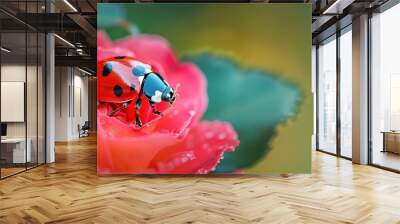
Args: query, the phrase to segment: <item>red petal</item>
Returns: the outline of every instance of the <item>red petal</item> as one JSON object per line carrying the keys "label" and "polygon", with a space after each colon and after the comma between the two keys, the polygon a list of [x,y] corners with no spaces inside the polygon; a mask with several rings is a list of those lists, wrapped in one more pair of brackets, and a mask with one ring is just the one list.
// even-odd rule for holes
{"label": "red petal", "polygon": [[[155,131],[162,132],[168,132],[172,134],[181,135],[187,133],[186,129],[193,123],[197,123],[203,114],[207,106],[206,81],[203,74],[195,65],[187,63],[181,63],[183,64],[176,65],[174,70],[171,70],[170,77],[168,77],[167,81],[176,91],[178,96],[171,109],[165,103],[156,105],[159,110],[163,112],[163,116],[161,117],[153,114],[149,105],[147,98],[143,97],[142,100],[142,107],[139,112],[143,124],[146,124],[146,128],[145,132]],[[135,123],[135,106],[133,102],[128,108],[120,113],[121,116],[126,122]],[[112,49],[103,50],[99,49],[99,56],[103,52],[109,51]]]}
{"label": "red petal", "polygon": [[113,44],[112,41],[111,41],[106,33],[102,31],[98,31],[97,34],[97,46],[103,48],[108,48],[112,47]]}
{"label": "red petal", "polygon": [[139,60],[152,65],[176,90],[178,96],[173,106],[169,108],[163,103],[157,105],[163,112],[163,116],[159,117],[152,114],[148,102],[144,101],[140,113],[142,120],[147,123],[140,129],[135,126],[135,117],[134,104],[112,117],[107,115],[112,109],[111,105],[103,104],[98,106],[98,172],[103,174],[108,173],[209,173],[216,165],[225,151],[233,151],[239,143],[236,133],[230,125],[222,122],[204,122],[197,124],[207,107],[206,81],[201,71],[193,64],[179,63],[165,40],[159,37],[143,35],[124,39],[113,44],[104,33],[100,32],[98,42],[98,60],[118,56],[134,56]]}
{"label": "red petal", "polygon": [[204,121],[195,126],[184,139],[177,144],[166,147],[155,156],[150,164],[150,168],[158,173],[169,174],[205,174],[211,172],[216,166],[223,155],[224,152],[231,152],[237,147],[239,143],[236,132],[234,130],[228,123],[220,122],[208,122]]}
{"label": "red petal", "polygon": [[133,57],[136,55],[132,52],[131,51],[116,47],[110,48],[106,48],[98,47],[97,50],[97,60],[98,62],[105,59],[114,57],[119,56],[129,56]]}
{"label": "red petal", "polygon": [[193,123],[197,123],[195,120],[197,107],[194,103],[188,102],[184,103],[180,102],[170,108],[166,111],[163,112],[163,117],[160,118],[155,125],[155,132],[164,133],[168,133],[178,136],[176,137],[181,137],[187,134],[188,130],[192,125]]}
{"label": "red petal", "polygon": [[180,63],[176,68],[171,74],[171,76],[167,79],[176,91],[177,97],[176,103],[180,103],[185,104],[189,103],[194,104],[195,109],[194,110],[195,114],[194,118],[196,122],[200,120],[204,113],[206,109],[208,104],[207,89],[207,82],[202,72],[195,65],[188,63]]}
{"label": "red petal", "polygon": [[126,174],[130,173],[134,174],[145,173],[151,173],[152,171],[148,168],[150,162],[159,151],[171,145],[175,145],[179,140],[175,136],[165,133],[155,133],[147,134],[133,128],[133,124],[128,124],[119,120],[114,117],[109,117],[107,114],[107,106],[100,105],[98,108],[98,133],[97,131],[98,141],[97,147],[98,153],[98,173],[102,174],[115,173]]}
{"label": "red petal", "polygon": [[201,71],[195,66],[191,64],[180,64],[171,74],[168,81],[174,88],[177,94],[177,98],[170,110],[164,112],[164,116],[159,120],[156,126],[156,131],[161,132],[165,132],[167,131],[179,135],[186,134],[187,132],[186,128],[189,128],[194,122],[194,124],[198,122],[203,114],[207,106],[206,81]]}
{"label": "red petal", "polygon": [[175,57],[167,41],[161,37],[157,36],[147,35],[141,35],[131,37],[133,36],[114,42],[117,47],[129,50],[135,53],[136,57],[146,63],[148,63],[155,67],[157,71],[163,74],[164,78],[167,78],[169,72],[174,69],[178,62]]}

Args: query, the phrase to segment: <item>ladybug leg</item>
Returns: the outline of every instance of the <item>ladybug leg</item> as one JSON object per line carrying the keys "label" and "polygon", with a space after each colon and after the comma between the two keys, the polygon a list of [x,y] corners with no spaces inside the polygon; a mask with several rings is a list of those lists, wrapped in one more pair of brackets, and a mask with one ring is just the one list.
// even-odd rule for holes
{"label": "ladybug leg", "polygon": [[155,108],[155,103],[151,101],[150,100],[150,105],[152,109],[152,112],[157,115],[161,116],[163,114]]}
{"label": "ladybug leg", "polygon": [[122,104],[123,105],[118,108],[114,110],[109,113],[109,116],[113,116],[118,112],[128,107],[131,102],[126,102]]}
{"label": "ladybug leg", "polygon": [[139,109],[141,108],[142,102],[140,95],[139,96],[137,100],[136,99],[135,108],[136,122],[137,126],[142,127],[142,124],[139,113]]}
{"label": "ladybug leg", "polygon": [[142,99],[141,99],[143,94],[144,84],[147,78],[148,74],[145,74],[143,79],[141,83],[140,90],[138,97],[135,103],[135,109],[136,121],[136,125],[141,128],[142,126],[142,122],[140,118],[139,111],[139,110],[141,107],[142,103]]}

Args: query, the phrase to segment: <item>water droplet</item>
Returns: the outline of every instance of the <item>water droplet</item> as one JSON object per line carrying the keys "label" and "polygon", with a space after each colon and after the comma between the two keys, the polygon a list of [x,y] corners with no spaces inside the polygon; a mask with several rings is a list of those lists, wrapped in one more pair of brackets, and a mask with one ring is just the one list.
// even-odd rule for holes
{"label": "water droplet", "polygon": [[205,136],[206,139],[210,139],[215,135],[211,132],[207,132],[206,131]]}
{"label": "water droplet", "polygon": [[188,152],[186,155],[186,157],[190,160],[194,160],[195,158],[195,154],[194,156],[193,152]]}
{"label": "water droplet", "polygon": [[188,159],[187,157],[183,157],[182,159],[181,157],[181,162],[184,163],[185,163],[189,160]]}
{"label": "water droplet", "polygon": [[218,139],[221,140],[225,139],[226,135],[225,133],[221,133],[218,135]]}
{"label": "water droplet", "polygon": [[190,113],[188,114],[192,116],[196,113],[195,112],[194,110],[191,110],[187,113]]}
{"label": "water droplet", "polygon": [[199,174],[207,174],[207,170],[203,169],[200,169],[196,172]]}

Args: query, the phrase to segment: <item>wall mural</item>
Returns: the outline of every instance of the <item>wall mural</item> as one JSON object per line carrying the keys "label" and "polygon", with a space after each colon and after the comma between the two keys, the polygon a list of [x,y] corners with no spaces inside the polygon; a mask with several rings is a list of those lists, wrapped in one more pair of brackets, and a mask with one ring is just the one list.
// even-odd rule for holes
{"label": "wall mural", "polygon": [[257,173],[308,173],[311,168],[311,144],[313,103],[311,89],[311,7],[307,4],[116,4],[104,3],[98,5],[98,55],[97,61],[98,97],[98,174],[168,174]]}

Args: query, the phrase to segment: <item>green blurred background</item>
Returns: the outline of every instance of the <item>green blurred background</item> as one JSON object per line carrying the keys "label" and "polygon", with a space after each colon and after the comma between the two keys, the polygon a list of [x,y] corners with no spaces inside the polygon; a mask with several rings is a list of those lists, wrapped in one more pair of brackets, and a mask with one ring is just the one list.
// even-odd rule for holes
{"label": "green blurred background", "polygon": [[[160,35],[169,41],[171,47],[180,59],[196,63],[208,78],[210,104],[204,120],[220,119],[230,121],[238,132],[241,143],[240,149],[232,155],[225,154],[225,159],[218,165],[217,172],[230,172],[241,170],[247,173],[311,173],[311,141],[313,118],[313,101],[311,91],[311,4],[187,4],[183,3],[171,4],[114,4],[104,3],[98,5],[98,27],[105,30],[114,39],[141,33]],[[248,112],[237,109],[239,104],[252,110]],[[131,27],[127,28],[120,25],[123,20],[129,22]],[[229,88],[237,94],[229,95]],[[232,97],[228,102],[220,100]],[[217,76],[223,72],[224,76]],[[233,102],[237,97],[241,99]]]}

